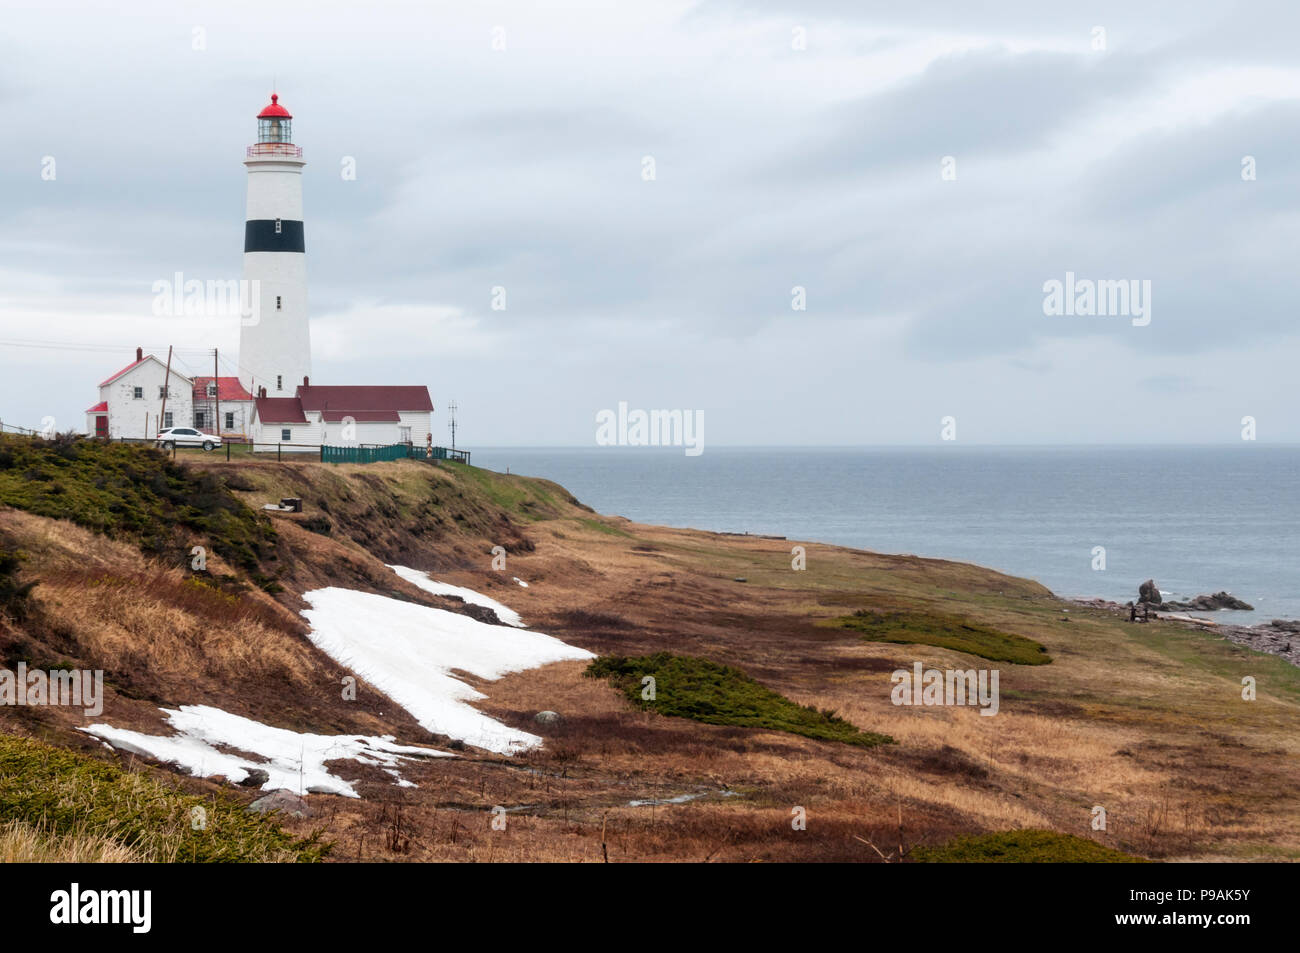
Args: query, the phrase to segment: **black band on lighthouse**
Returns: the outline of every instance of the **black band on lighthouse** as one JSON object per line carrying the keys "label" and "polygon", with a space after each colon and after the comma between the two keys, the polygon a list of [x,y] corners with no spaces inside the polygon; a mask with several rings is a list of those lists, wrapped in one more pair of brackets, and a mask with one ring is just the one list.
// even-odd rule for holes
{"label": "black band on lighthouse", "polygon": [[279,228],[277,232],[277,220],[247,220],[244,252],[305,252],[304,225],[302,221],[288,220],[279,220]]}

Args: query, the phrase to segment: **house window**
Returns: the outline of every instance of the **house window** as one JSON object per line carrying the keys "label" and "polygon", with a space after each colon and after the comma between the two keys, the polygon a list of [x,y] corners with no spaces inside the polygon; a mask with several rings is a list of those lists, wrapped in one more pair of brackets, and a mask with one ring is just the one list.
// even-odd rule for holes
{"label": "house window", "polygon": [[275,234],[282,234],[282,223],[281,219],[277,217],[275,220]]}
{"label": "house window", "polygon": [[278,295],[276,297],[276,310],[278,311],[282,310],[282,296]]}
{"label": "house window", "polygon": [[163,399],[169,396],[166,389],[165,385],[159,385],[158,392],[159,399]]}
{"label": "house window", "polygon": [[276,387],[277,391],[282,390],[282,375],[277,375],[277,385]]}
{"label": "house window", "polygon": [[133,399],[143,399],[143,387],[133,387]]}
{"label": "house window", "polygon": [[281,441],[286,442],[291,441],[291,431],[288,427],[281,430]]}
{"label": "house window", "polygon": [[207,384],[207,396],[212,397],[216,396],[217,390],[217,386],[215,382],[211,382]]}
{"label": "house window", "polygon": [[173,427],[173,412],[168,411],[164,413],[164,429],[168,429]]}
{"label": "house window", "polygon": [[195,411],[194,416],[194,426],[200,429],[204,428],[206,423],[206,415],[204,411]]}
{"label": "house window", "polygon": [[225,429],[231,432],[234,428],[234,412],[229,411],[225,413]]}

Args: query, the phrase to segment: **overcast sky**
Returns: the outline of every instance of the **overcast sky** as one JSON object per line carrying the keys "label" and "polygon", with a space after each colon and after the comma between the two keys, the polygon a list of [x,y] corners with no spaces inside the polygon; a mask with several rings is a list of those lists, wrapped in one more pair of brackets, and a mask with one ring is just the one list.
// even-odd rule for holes
{"label": "overcast sky", "polygon": [[[1300,9],[1289,3],[1129,2],[875,3],[823,0],[619,3],[76,3],[6,0],[0,31],[0,340],[0,415],[6,423],[82,428],[98,382],[131,359],[137,343],[162,356],[174,343],[184,372],[211,373],[204,347],[236,354],[238,321],[153,317],[152,284],[177,272],[203,281],[240,278],[246,175],[241,159],[274,83],[305,152],[305,210],[315,383],[427,383],[443,433],[447,400],[460,404],[458,445],[593,445],[597,411],[618,406],[704,411],[708,444],[938,444],[942,416],[955,416],[959,443],[1239,442],[1243,416],[1257,418],[1259,441],[1297,441],[1297,235],[1300,228]],[[1044,283],[1070,272],[1081,278],[1151,281],[1150,320],[1044,314]],[[794,287],[806,288],[806,311],[791,308]],[[491,308],[496,286],[506,289],[506,310]],[[11,342],[64,342],[65,348],[20,347]],[[355,160],[355,181],[340,175],[345,156]]]}

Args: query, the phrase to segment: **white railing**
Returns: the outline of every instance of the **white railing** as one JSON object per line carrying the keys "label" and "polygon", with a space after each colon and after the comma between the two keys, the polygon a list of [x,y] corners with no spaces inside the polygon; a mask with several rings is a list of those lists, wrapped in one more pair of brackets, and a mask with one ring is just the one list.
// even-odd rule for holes
{"label": "white railing", "polygon": [[302,147],[287,143],[258,143],[247,147],[246,152],[246,157],[267,156],[280,156],[301,158],[303,153]]}

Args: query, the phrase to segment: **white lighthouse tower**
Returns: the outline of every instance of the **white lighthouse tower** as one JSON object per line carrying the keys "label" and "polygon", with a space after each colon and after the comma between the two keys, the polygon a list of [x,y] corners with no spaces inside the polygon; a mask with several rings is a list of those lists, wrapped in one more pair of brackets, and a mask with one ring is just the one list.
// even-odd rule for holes
{"label": "white lighthouse tower", "polygon": [[271,103],[258,114],[258,141],[246,150],[248,177],[243,276],[256,302],[240,327],[239,379],[253,395],[265,387],[267,395],[292,397],[311,372],[310,333],[308,316],[302,192],[302,149],[292,143],[291,113],[278,103],[278,95],[272,94]]}

